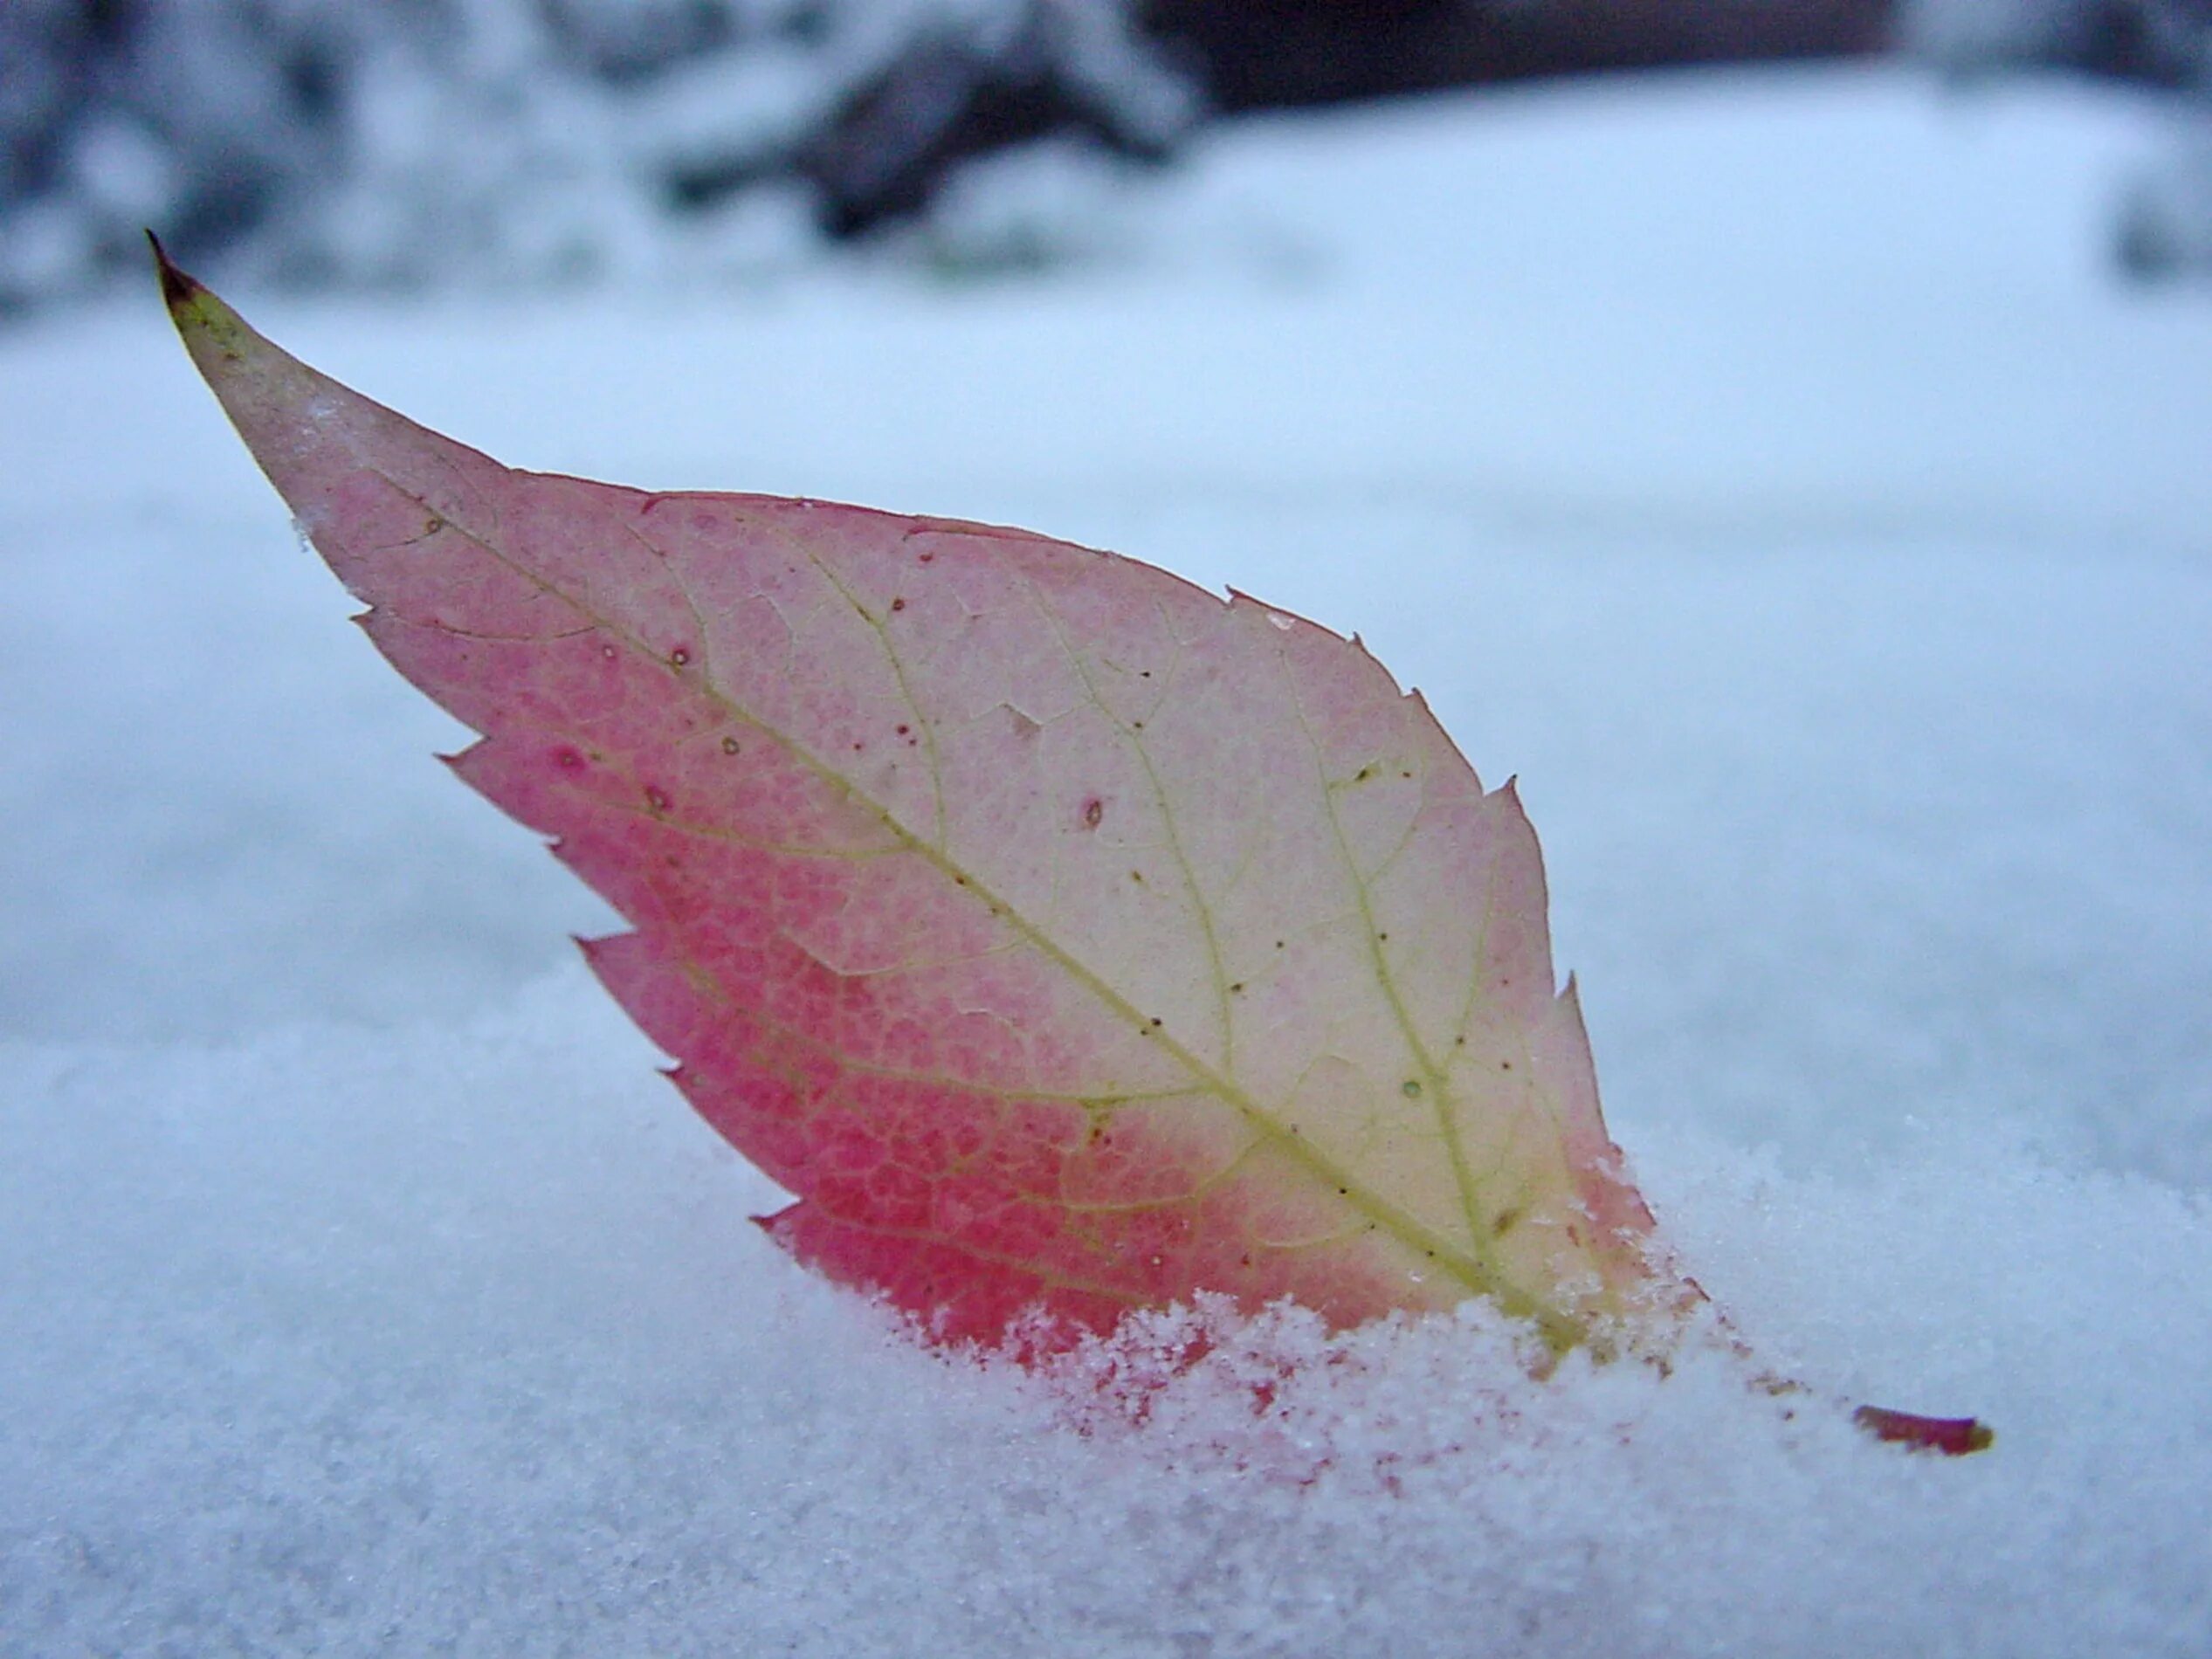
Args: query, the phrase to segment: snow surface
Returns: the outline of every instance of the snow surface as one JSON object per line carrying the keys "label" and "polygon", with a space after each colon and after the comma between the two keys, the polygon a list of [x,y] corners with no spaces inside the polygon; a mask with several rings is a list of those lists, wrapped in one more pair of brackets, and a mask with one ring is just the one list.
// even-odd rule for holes
{"label": "snow surface", "polygon": [[[780,1258],[745,1221],[775,1194],[690,1116],[562,940],[608,919],[548,859],[423,757],[460,736],[373,658],[147,303],[0,335],[0,1651],[13,1654],[2203,1655],[2212,1642],[2212,310],[2107,286],[2098,265],[2108,189],[2158,136],[2130,103],[2051,88],[1960,104],[1888,72],[1547,90],[1223,130],[1192,169],[1133,197],[1040,155],[971,207],[1085,252],[1072,268],[1017,284],[823,268],[728,298],[585,294],[509,308],[258,305],[256,320],[310,360],[506,460],[654,485],[729,485],[1028,523],[1256,592],[1349,630],[1429,696],[1487,780],[1516,772],[1550,857],[1560,961],[1580,971],[1613,1126],[1670,1235],[1763,1364],[1815,1391],[1773,1400],[1726,1353],[1528,1381],[1485,1315],[1325,1342],[1294,1316],[1234,1332],[1130,1427],[1086,1381],[932,1356]],[[1884,1449],[1851,1428],[1830,1395],[1994,1421],[1996,1449],[1959,1463]]]}

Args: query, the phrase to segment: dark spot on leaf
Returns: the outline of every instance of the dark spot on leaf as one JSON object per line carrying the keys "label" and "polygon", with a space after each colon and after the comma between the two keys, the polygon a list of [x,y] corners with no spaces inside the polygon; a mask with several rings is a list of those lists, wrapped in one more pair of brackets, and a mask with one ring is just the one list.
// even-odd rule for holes
{"label": "dark spot on leaf", "polygon": [[1144,730],[1144,722],[1141,720],[1136,720],[1132,722],[1134,730],[1140,731]]}
{"label": "dark spot on leaf", "polygon": [[890,609],[894,613],[902,611],[906,607],[906,602],[903,597],[894,597],[891,602]]}
{"label": "dark spot on leaf", "polygon": [[1246,988],[1244,982],[1240,981],[1232,984],[1230,988],[1231,994],[1242,994]]}
{"label": "dark spot on leaf", "polygon": [[854,752],[858,753],[865,751],[865,742],[860,740],[855,740],[851,747]]}
{"label": "dark spot on leaf", "polygon": [[1508,1208],[1499,1213],[1494,1219],[1492,1224],[1492,1236],[1502,1236],[1519,1222],[1522,1218],[1522,1211],[1518,1208]]}
{"label": "dark spot on leaf", "polygon": [[897,734],[902,736],[909,734],[911,727],[906,724],[899,724],[895,729]]}
{"label": "dark spot on leaf", "polygon": [[1509,1071],[1513,1069],[1510,1061],[1500,1061],[1500,1070]]}
{"label": "dark spot on leaf", "polygon": [[1418,1098],[1423,1091],[1421,1084],[1417,1080],[1409,1078],[1402,1082],[1401,1087],[1402,1094],[1409,1098]]}
{"label": "dark spot on leaf", "polygon": [[1140,871],[1134,870],[1130,871],[1130,878],[1134,882],[1141,883],[1143,879]]}
{"label": "dark spot on leaf", "polygon": [[933,551],[924,550],[919,554],[919,562],[925,564],[931,563],[934,560],[934,554]]}
{"label": "dark spot on leaf", "polygon": [[955,885],[964,886],[968,885],[968,878],[963,875],[954,875]]}
{"label": "dark spot on leaf", "polygon": [[736,738],[726,736],[721,741],[721,747],[726,754],[733,755],[739,754],[741,751],[741,745]]}
{"label": "dark spot on leaf", "polygon": [[1140,678],[1152,678],[1152,671],[1140,671]]}
{"label": "dark spot on leaf", "polygon": [[436,534],[444,527],[445,521],[442,517],[433,514],[427,518],[424,527],[423,535],[428,536]]}
{"label": "dark spot on leaf", "polygon": [[1354,776],[1353,780],[1355,782],[1365,781],[1374,774],[1375,768],[1370,765],[1362,768]]}
{"label": "dark spot on leaf", "polygon": [[1390,935],[1386,931],[1377,933],[1377,938],[1379,941],[1387,942]]}
{"label": "dark spot on leaf", "polygon": [[1087,828],[1093,830],[1098,828],[1102,819],[1103,812],[1103,802],[1099,797],[1092,797],[1086,801],[1082,812],[1083,822]]}
{"label": "dark spot on leaf", "polygon": [[1163,1021],[1158,1016],[1152,1016],[1149,1022],[1150,1027],[1156,1028],[1161,1026]]}

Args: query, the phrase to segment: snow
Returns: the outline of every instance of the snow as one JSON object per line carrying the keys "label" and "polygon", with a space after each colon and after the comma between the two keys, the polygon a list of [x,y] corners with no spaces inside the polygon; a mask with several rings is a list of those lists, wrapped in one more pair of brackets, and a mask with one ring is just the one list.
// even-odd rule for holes
{"label": "snow", "polygon": [[[655,485],[730,485],[1026,523],[1237,586],[1349,630],[1429,697],[1488,781],[1516,772],[1550,859],[1560,961],[1579,971],[1613,1126],[1668,1233],[1761,1365],[1810,1391],[1770,1398],[1728,1352],[1526,1380],[1486,1315],[1324,1340],[1293,1315],[1236,1332],[1130,1427],[1085,1382],[930,1355],[782,1259],[745,1220],[775,1194],[691,1117],[563,940],[610,924],[593,899],[424,756],[461,736],[373,658],[146,302],[0,334],[0,706],[10,711],[0,836],[0,1649],[56,1653],[2195,1655],[2212,1648],[2212,311],[2110,286],[2098,259],[2111,191],[2159,135],[2128,101],[2055,87],[1961,103],[1886,72],[1551,89],[1221,130],[1192,167],[1133,196],[1035,165],[982,218],[1081,243],[1083,260],[1023,281],[820,265],[730,295],[587,292],[512,306],[249,303],[258,322],[314,362],[509,461]],[[1836,1400],[1986,1416],[1996,1449],[1960,1462],[1901,1454],[1854,1431]]]}

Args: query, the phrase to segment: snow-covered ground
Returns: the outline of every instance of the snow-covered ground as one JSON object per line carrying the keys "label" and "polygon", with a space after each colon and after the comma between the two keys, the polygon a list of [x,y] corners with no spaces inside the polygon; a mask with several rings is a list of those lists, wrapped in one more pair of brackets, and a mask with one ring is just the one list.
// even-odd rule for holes
{"label": "snow-covered ground", "polygon": [[0,1652],[58,1654],[2202,1655],[2212,1642],[2212,305],[2113,287],[2101,256],[2119,179],[2160,136],[2141,108],[2073,89],[1957,102],[1904,75],[1852,73],[1544,90],[1222,131],[1193,168],[1135,196],[1070,163],[1003,167],[940,227],[949,245],[1064,244],[1085,257],[1032,281],[799,268],[741,293],[417,306],[249,303],[257,322],[311,361],[508,461],[653,485],[730,485],[1023,522],[1260,594],[1349,630],[1428,696],[1486,779],[1517,772],[1550,860],[1560,960],[1580,971],[1613,1126],[1671,1236],[1766,1362],[1846,1397],[1992,1419],[1996,1449],[1956,1463],[1880,1448],[1823,1406],[1785,1418],[1725,1360],[1521,1380],[1485,1320],[1361,1333],[1253,1420],[1222,1366],[1318,1340],[1294,1321],[1231,1340],[1137,1433],[1078,1420],[1080,1391],[927,1355],[785,1262],[744,1221],[774,1195],[692,1118],[564,942],[608,919],[562,871],[424,757],[460,736],[374,658],[146,301],[0,336]]}

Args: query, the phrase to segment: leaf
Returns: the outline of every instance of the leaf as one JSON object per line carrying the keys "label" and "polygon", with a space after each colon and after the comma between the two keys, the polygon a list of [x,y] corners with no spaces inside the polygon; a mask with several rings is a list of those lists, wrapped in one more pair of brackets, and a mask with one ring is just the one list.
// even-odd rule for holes
{"label": "leaf", "polygon": [[1686,1285],[1652,1263],[1650,1218],[1606,1133],[1575,989],[1555,993],[1539,847],[1511,786],[1486,794],[1416,694],[1405,696],[1358,643],[1239,594],[1223,601],[1147,565],[1012,530],[744,494],[656,494],[507,469],[369,402],[288,357],[173,267],[164,281],[184,341],[254,454],[332,568],[369,608],[361,622],[395,667],[484,737],[451,763],[466,781],[536,831],[636,929],[584,947],[600,978],[678,1066],[672,1077],[706,1119],[800,1201],[765,1222],[781,1245],[834,1278],[881,1291],[943,1339],[996,1340],[1035,1307],[1067,1329],[1106,1329],[1126,1310],[1220,1291],[1251,1306],[1289,1296],[1340,1324],[1486,1295],[1564,1350],[1613,1319],[1681,1304]]}
{"label": "leaf", "polygon": [[[1534,1325],[1549,1349],[1663,1350],[1704,1294],[1674,1270],[1607,1133],[1574,984],[1554,995],[1540,854],[1511,784],[1488,794],[1429,712],[1351,639],[1238,594],[1223,602],[1147,565],[1014,530],[748,494],[654,493],[508,469],[367,400],[283,354],[155,245],[166,300],[193,359],[320,553],[369,609],[357,620],[403,675],[483,736],[451,764],[611,901],[636,931],[583,946],[604,984],[679,1064],[670,1074],[707,1121],[800,1200],[763,1223],[784,1249],[833,1278],[883,1294],[939,1339],[1036,1346],[1113,1327],[1127,1311],[1224,1293],[1247,1309],[1288,1297],[1340,1325],[1485,1297]],[[1986,1425],[1863,1406],[1855,1420],[1878,1440],[1958,1455],[1991,1444]],[[1801,1386],[1762,1373],[1754,1386],[1783,1397]]]}
{"label": "leaf", "polygon": [[1140,562],[1007,529],[745,494],[657,494],[507,469],[351,392],[278,350],[198,284],[167,268],[167,296],[191,355],[314,546],[368,609],[362,625],[401,673],[484,737],[451,764],[612,903],[636,930],[584,946],[606,987],[678,1064],[672,1076],[704,1118],[799,1201],[764,1223],[783,1248],[836,1279],[881,1291],[943,1339],[996,1340],[1032,1308],[1070,1329],[1106,1329],[1126,1310],[1220,1291],[1251,1306],[1289,1296],[1340,1324],[1486,1295],[1564,1350],[1622,1316],[1680,1305],[1687,1287],[1652,1263],[1651,1221],[1606,1133],[1575,991],[1554,992],[1540,854],[1512,785],[1487,794],[1416,694],[1404,695],[1358,643],[1240,594],[1224,601]]}

